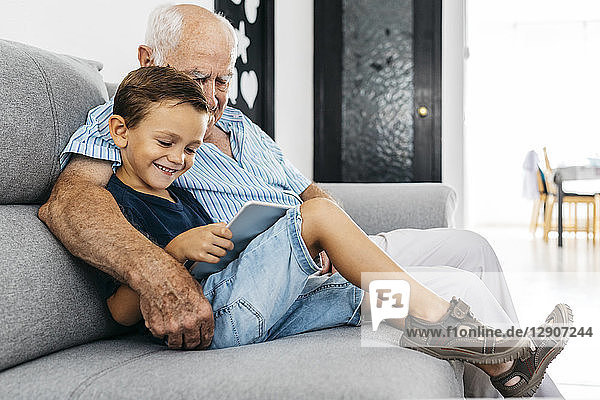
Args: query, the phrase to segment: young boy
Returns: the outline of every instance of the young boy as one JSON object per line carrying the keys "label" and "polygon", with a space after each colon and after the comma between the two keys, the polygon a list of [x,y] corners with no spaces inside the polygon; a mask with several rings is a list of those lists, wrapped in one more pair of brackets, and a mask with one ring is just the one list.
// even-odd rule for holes
{"label": "young boy", "polygon": [[[307,331],[340,325],[357,325],[361,322],[359,309],[364,293],[360,286],[368,288],[369,282],[361,281],[363,271],[382,273],[408,282],[410,287],[408,318],[396,325],[420,331],[456,332],[459,327],[481,332],[488,331],[473,316],[468,305],[454,298],[448,302],[424,287],[375,245],[336,204],[326,199],[313,199],[291,209],[269,229],[254,239],[242,253],[224,269],[201,280],[204,295],[213,307],[215,327],[211,348],[222,348],[260,342]],[[232,248],[230,231],[222,224],[214,224],[204,209],[188,192],[170,185],[193,165],[195,152],[201,144],[210,118],[200,87],[186,75],[168,67],[146,67],[129,73],[119,87],[114,100],[114,112],[109,121],[110,134],[120,151],[122,163],[110,180],[107,186],[131,224],[180,261],[187,260],[215,262]],[[442,359],[470,361],[489,374],[495,387],[505,396],[531,395],[539,385],[548,365],[564,347],[567,338],[562,337],[549,339],[536,347],[529,338],[495,337],[431,337],[405,333],[400,341],[404,345]],[[134,291],[113,281],[108,294],[108,306],[114,319],[124,325],[132,325],[141,320],[138,296]],[[308,278],[320,270],[313,260],[324,249],[339,272],[333,275],[311,278],[328,280],[315,291]],[[544,326],[550,327],[571,325],[572,315],[568,306],[560,304],[548,317]],[[496,301],[479,279],[477,284],[466,282],[478,301],[493,307]],[[203,250],[190,256],[190,237]],[[169,345],[182,343],[182,338],[169,338]]]}
{"label": "young boy", "polygon": [[[170,185],[192,166],[195,152],[201,144],[208,124],[211,117],[201,88],[184,74],[171,68],[148,67],[131,72],[122,82],[115,98],[114,114],[109,121],[111,135],[115,143],[120,149],[122,164],[111,178],[107,186],[127,219],[140,231],[179,260],[184,261],[186,249],[167,245],[181,233],[195,227],[206,243],[217,243],[207,247],[203,261],[214,261],[225,254],[225,249],[231,249],[230,235],[222,223],[214,224],[204,208],[185,190]],[[109,296],[107,303],[113,317],[119,323],[126,326],[133,325],[141,319],[138,296],[133,290],[111,279],[104,285]]]}

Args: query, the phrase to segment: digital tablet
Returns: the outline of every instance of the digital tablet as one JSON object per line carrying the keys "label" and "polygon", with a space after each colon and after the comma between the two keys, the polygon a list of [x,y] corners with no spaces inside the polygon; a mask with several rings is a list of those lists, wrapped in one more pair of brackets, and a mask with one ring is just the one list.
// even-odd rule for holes
{"label": "digital tablet", "polygon": [[270,203],[254,201],[250,201],[245,203],[235,216],[227,225],[232,233],[232,241],[234,245],[234,249],[230,251],[220,259],[218,263],[213,264],[205,262],[197,262],[189,261],[185,264],[196,279],[201,279],[211,274],[219,271],[223,269],[241,253],[254,238],[269,228],[287,212],[292,206]]}

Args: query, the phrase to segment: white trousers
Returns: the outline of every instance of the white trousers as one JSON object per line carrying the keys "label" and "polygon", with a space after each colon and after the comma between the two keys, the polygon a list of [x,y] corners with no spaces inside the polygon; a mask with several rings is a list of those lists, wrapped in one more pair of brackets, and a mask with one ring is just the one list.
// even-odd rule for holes
{"label": "white trousers", "polygon": [[[477,233],[465,230],[441,228],[428,230],[400,229],[371,236],[370,239],[389,255],[397,263],[425,286],[446,300],[450,300],[453,296],[463,299],[471,308],[476,318],[496,328],[505,328],[511,325],[518,325],[518,319],[502,269],[497,257],[487,240]],[[465,364],[464,384],[466,397],[501,397],[491,384],[487,375],[479,369],[469,364]],[[563,398],[550,378],[546,375],[535,397],[550,397]]]}
{"label": "white trousers", "polygon": [[[369,237],[375,243],[402,267],[410,271],[410,267],[417,266],[421,267],[442,266],[451,267],[474,274],[482,281],[498,303],[514,324],[518,324],[518,319],[498,258],[489,244],[481,235],[470,231],[444,228],[427,230],[401,229]],[[447,299],[447,293],[459,297],[458,292],[451,294],[452,289],[460,290],[454,284],[458,282],[460,288],[460,279],[465,275],[458,275],[457,280],[447,281],[449,273],[445,273],[443,279],[435,279],[435,275],[424,285],[442,297]],[[476,313],[477,317],[483,320],[483,316]],[[475,303],[468,304],[473,308]]]}

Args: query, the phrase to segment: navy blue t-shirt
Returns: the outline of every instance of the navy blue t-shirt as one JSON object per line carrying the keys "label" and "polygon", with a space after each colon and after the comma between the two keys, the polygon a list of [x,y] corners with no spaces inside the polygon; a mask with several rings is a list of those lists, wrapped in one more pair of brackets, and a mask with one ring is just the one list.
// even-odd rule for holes
{"label": "navy blue t-shirt", "polygon": [[[167,190],[176,203],[160,197],[139,192],[124,184],[113,174],[108,183],[106,188],[114,197],[126,219],[138,230],[163,249],[173,238],[190,229],[213,223],[211,218],[200,203],[187,191],[181,188],[170,186]],[[107,299],[114,294],[120,285],[118,281],[106,274],[102,274],[108,279],[100,284],[103,297]]]}

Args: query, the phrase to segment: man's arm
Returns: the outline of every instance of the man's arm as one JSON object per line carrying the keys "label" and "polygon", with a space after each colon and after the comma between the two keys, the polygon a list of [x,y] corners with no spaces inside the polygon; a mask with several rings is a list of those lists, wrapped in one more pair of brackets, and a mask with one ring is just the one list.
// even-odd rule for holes
{"label": "man's arm", "polygon": [[300,198],[304,201],[314,198],[326,198],[336,203],[337,204],[336,200],[325,191],[318,186],[313,182],[300,194]]}
{"label": "man's arm", "polygon": [[112,163],[81,156],[74,156],[57,180],[49,199],[39,210],[39,217],[71,253],[128,285],[140,295],[140,307],[148,328],[157,337],[168,336],[170,347],[181,348],[207,347],[212,340],[214,324],[211,306],[203,295],[201,288],[181,264],[135,229],[124,217],[114,199],[105,187],[112,174]]}

